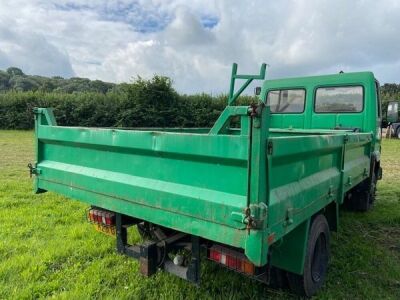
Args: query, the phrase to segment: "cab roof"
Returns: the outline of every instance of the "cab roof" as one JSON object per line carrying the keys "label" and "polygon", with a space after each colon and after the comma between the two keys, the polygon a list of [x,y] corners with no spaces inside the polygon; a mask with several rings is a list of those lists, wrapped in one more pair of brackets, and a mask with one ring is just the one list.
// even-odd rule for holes
{"label": "cab roof", "polygon": [[374,73],[370,72],[353,72],[351,73],[340,73],[327,75],[323,75],[302,77],[297,77],[278,79],[269,80],[265,80],[263,84],[263,90],[275,89],[280,88],[311,87],[326,85],[339,85],[362,84],[369,84],[375,81]]}

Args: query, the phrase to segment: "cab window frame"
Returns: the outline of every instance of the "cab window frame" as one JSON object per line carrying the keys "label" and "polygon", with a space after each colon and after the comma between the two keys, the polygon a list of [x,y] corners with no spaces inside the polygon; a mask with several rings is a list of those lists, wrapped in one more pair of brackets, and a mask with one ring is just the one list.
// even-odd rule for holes
{"label": "cab window frame", "polygon": [[279,92],[286,91],[296,90],[296,91],[300,90],[305,92],[304,93],[303,106],[302,111],[296,112],[276,112],[270,111],[271,114],[302,114],[305,112],[307,97],[307,89],[304,87],[292,87],[286,88],[274,88],[267,90],[267,92],[265,98],[265,102],[268,106],[268,96],[270,92],[279,91]]}
{"label": "cab window frame", "polygon": [[[314,88],[313,99],[313,112],[316,114],[360,114],[364,112],[365,108],[365,88],[363,84],[353,84],[349,85],[343,84],[339,84],[341,85],[323,85],[317,86]],[[318,89],[323,88],[345,88],[348,87],[361,87],[362,91],[362,109],[359,111],[316,111],[317,93]]]}

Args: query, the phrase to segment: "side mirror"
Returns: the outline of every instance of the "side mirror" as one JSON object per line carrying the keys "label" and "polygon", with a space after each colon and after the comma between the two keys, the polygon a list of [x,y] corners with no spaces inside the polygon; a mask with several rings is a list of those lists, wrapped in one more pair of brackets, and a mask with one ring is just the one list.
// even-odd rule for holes
{"label": "side mirror", "polygon": [[261,94],[261,87],[255,87],[254,89],[254,93],[257,97],[258,96]]}

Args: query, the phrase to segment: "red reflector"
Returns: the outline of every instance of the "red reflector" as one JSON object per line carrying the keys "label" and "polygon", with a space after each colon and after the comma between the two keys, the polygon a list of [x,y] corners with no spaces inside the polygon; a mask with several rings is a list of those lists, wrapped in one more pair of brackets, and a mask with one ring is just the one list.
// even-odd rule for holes
{"label": "red reflector", "polygon": [[98,210],[97,211],[97,223],[101,224],[102,222],[102,212]]}
{"label": "red reflector", "polygon": [[93,222],[97,222],[98,214],[97,210],[93,210]]}
{"label": "red reflector", "polygon": [[228,267],[236,269],[237,267],[237,261],[236,257],[230,255],[226,255],[226,264]]}
{"label": "red reflector", "polygon": [[100,211],[99,214],[99,223],[101,224],[105,224],[105,220],[104,215],[105,213],[102,211]]}
{"label": "red reflector", "polygon": [[111,222],[110,213],[106,213],[105,216],[105,224],[107,225],[111,225]]}
{"label": "red reflector", "polygon": [[221,253],[215,250],[211,249],[210,250],[210,255],[209,253],[210,259],[211,259],[215,261],[220,262],[221,258]]}
{"label": "red reflector", "polygon": [[113,212],[105,211],[97,209],[89,209],[87,217],[89,222],[95,223],[101,225],[111,226],[115,226],[115,213]]}
{"label": "red reflector", "polygon": [[209,249],[209,259],[210,259],[224,265],[233,270],[250,275],[254,275],[256,273],[256,269],[254,265],[249,261],[243,253],[236,252],[232,250],[216,246]]}
{"label": "red reflector", "polygon": [[105,215],[105,224],[108,225],[115,225],[115,214],[113,213],[107,212]]}
{"label": "red reflector", "polygon": [[270,245],[274,242],[275,238],[275,233],[273,233],[269,235],[267,240],[269,245]]}
{"label": "red reflector", "polygon": [[229,267],[233,269],[237,269],[238,265],[238,259],[234,256],[227,255],[226,258],[226,265]]}

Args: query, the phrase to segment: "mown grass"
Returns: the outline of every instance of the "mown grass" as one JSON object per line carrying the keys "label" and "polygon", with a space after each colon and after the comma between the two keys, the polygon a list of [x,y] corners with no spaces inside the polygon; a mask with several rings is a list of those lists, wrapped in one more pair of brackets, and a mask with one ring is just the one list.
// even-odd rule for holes
{"label": "mown grass", "polygon": [[[54,297],[64,299],[108,298],[121,299],[196,299],[200,298],[219,299],[252,299],[267,298],[271,299],[294,298],[286,291],[276,291],[238,275],[207,263],[203,265],[202,286],[198,288],[171,275],[161,272],[150,278],[144,278],[138,274],[138,262],[115,253],[115,239],[94,231],[84,218],[85,205],[52,193],[34,195],[26,164],[33,161],[33,133],[20,131],[0,131],[0,298],[10,299]],[[346,299],[400,299],[400,140],[385,140],[383,144],[383,157],[384,179],[379,183],[377,203],[373,210],[365,214],[359,213],[342,212],[340,231],[332,237],[332,258],[327,282],[316,298],[323,299],[335,298]],[[139,239],[136,234],[132,239]]]}

